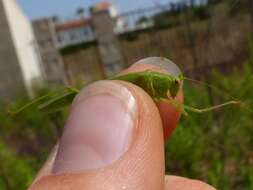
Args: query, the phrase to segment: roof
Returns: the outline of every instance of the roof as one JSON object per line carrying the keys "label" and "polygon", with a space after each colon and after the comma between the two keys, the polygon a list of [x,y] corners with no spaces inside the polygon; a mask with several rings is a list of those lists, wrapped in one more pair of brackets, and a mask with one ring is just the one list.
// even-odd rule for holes
{"label": "roof", "polygon": [[91,19],[77,19],[79,20],[75,20],[69,21],[59,24],[56,25],[56,31],[62,31],[72,29],[83,27],[91,25]]}

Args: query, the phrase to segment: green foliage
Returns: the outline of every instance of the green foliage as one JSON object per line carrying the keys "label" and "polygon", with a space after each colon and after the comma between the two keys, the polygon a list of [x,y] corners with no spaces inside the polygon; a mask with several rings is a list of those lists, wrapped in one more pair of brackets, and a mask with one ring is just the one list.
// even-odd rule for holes
{"label": "green foliage", "polygon": [[145,16],[141,16],[143,17],[140,17],[136,23],[137,25],[140,24],[148,22],[150,20]]}
{"label": "green foliage", "polygon": [[249,11],[248,6],[249,8],[249,2],[251,1],[247,0],[226,0],[227,5],[228,4],[231,16],[232,15],[236,15],[244,13]]}
{"label": "green foliage", "polygon": [[180,16],[180,12],[176,13],[175,13],[168,11],[167,12],[163,12],[155,15],[153,18],[154,23],[154,27],[157,29],[164,29],[175,26],[179,25],[181,23]]}
{"label": "green foliage", "polygon": [[210,16],[209,11],[207,6],[196,6],[192,8],[192,13],[194,20],[204,20],[209,18]]}
{"label": "green foliage", "polygon": [[[43,164],[49,153],[57,141],[61,133],[64,123],[65,112],[60,112],[48,115],[46,115],[38,111],[35,107],[25,110],[19,114],[14,116],[9,115],[7,111],[10,106],[1,105],[0,110],[0,164],[0,182],[0,190],[19,190],[26,189],[36,174]],[[15,107],[19,107],[30,101],[28,98],[22,97],[17,99],[13,106]],[[49,91],[43,91],[43,94]]]}
{"label": "green foliage", "polygon": [[[207,182],[221,190],[228,190],[232,189],[237,190],[249,190],[253,188],[253,163],[252,158],[253,136],[253,127],[252,129],[253,118],[252,113],[248,112],[244,107],[231,106],[213,112],[207,113],[201,115],[192,113],[187,117],[183,118],[166,147],[166,172],[170,174],[177,175],[203,180]],[[68,111],[46,115],[39,112],[34,108],[29,109],[14,117],[10,117],[5,111],[4,106],[1,106],[0,117],[0,157],[0,169],[0,189],[7,190],[19,190],[26,189],[37,172],[42,165],[51,149],[57,141],[60,134]],[[224,76],[220,73],[214,72],[209,80],[213,85],[244,101],[248,108],[253,108],[253,82],[252,67],[247,64],[243,70],[235,70],[230,76]],[[185,81],[185,90],[186,104],[196,107],[205,107],[210,106],[210,98],[217,104],[231,99],[224,93],[216,93],[214,89],[211,94],[205,86],[195,85]],[[26,98],[20,98],[15,103],[16,108],[30,100]]]}
{"label": "green foliage", "polygon": [[225,0],[207,0],[207,4],[210,5],[215,5],[224,1]]}
{"label": "green foliage", "polygon": [[165,11],[157,14],[153,16],[153,20],[155,24],[155,28],[158,29],[164,29],[177,26],[185,22],[186,19],[189,22],[204,20],[209,18],[210,16],[208,8],[209,7],[205,5],[197,6],[189,6],[184,5],[174,10],[175,9],[173,9],[169,11]]}
{"label": "green foliage", "polygon": [[0,189],[12,190],[15,189],[26,189],[31,182],[35,174],[35,173],[34,169],[30,166],[30,160],[24,157],[19,156],[14,152],[9,149],[6,145],[0,142]]}
{"label": "green foliage", "polygon": [[[253,114],[245,109],[249,108],[253,109],[253,81],[252,70],[250,66],[246,65],[243,71],[234,71],[232,75],[228,77],[216,72],[213,73],[211,80],[212,84],[240,99],[245,102],[247,108],[234,106],[224,108],[211,113],[206,113],[202,115],[192,114],[188,117],[183,119],[170,140],[166,147],[166,158],[168,159],[166,163],[166,169],[167,173],[203,180],[213,185],[220,190],[240,189],[247,190],[252,189],[253,183],[252,174],[253,170],[252,159],[252,155],[253,139],[252,141],[253,130],[252,126],[253,120]],[[205,107],[209,106],[210,94],[206,92],[206,87],[195,86],[187,83],[185,87],[186,104],[193,105],[199,107]],[[216,93],[213,89],[213,95],[214,102],[221,103],[231,98],[225,94]]]}

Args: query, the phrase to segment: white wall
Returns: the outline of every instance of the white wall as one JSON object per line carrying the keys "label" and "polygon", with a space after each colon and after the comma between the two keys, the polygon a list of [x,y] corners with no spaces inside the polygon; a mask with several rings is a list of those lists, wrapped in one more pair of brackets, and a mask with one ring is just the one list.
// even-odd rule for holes
{"label": "white wall", "polygon": [[7,18],[10,28],[11,33],[14,43],[21,68],[25,83],[27,89],[29,94],[32,95],[32,85],[34,80],[40,81],[42,78],[40,60],[37,49],[37,44],[33,32],[31,24],[22,11],[15,0],[2,0],[5,8]]}

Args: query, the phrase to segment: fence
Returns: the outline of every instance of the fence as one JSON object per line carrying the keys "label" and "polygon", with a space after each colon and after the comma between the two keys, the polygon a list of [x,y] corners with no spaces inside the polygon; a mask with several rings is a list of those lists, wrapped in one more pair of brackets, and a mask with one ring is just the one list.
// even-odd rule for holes
{"label": "fence", "polygon": [[[207,75],[215,68],[223,72],[229,72],[234,66],[241,67],[241,63],[247,58],[247,38],[244,33],[250,33],[250,22],[248,14],[243,14],[239,16],[230,17],[223,4],[215,6],[210,13],[205,6],[200,6],[194,14],[189,13],[189,8],[179,14],[175,11],[171,13],[170,6],[158,7],[154,7],[146,9],[140,9],[119,15],[125,24],[124,32],[118,32],[119,47],[124,61],[124,68],[142,58],[153,56],[161,56],[169,58],[179,65],[185,73],[194,77],[201,77]],[[94,65],[102,63],[101,56],[99,61],[94,62]],[[97,51],[93,51],[93,56],[98,57]],[[86,75],[91,73],[88,70],[82,74]],[[78,52],[90,51],[87,49],[83,49]],[[69,61],[64,58],[67,62]]]}

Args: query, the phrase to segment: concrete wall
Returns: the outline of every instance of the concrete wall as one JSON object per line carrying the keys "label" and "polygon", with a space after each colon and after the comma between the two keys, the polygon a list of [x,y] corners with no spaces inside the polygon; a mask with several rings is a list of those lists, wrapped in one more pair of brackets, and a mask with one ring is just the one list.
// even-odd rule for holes
{"label": "concrete wall", "polygon": [[29,95],[33,94],[32,88],[35,81],[40,83],[41,79],[41,71],[39,57],[38,53],[36,51],[36,42],[31,25],[29,21],[25,16],[22,11],[18,6],[15,0],[2,0],[5,11],[5,13],[9,28],[9,32],[11,33],[11,37],[14,45],[20,69],[21,69],[23,80]]}
{"label": "concrete wall", "polygon": [[56,46],[57,42],[55,30],[53,22],[51,18],[42,18],[32,22],[33,28],[38,44],[40,55],[41,55],[43,75],[49,85],[57,85],[65,83],[64,69],[62,59],[60,55]]}
{"label": "concrete wall", "polygon": [[93,11],[92,14],[92,21],[94,29],[96,34],[96,38],[98,43],[98,48],[100,55],[100,56],[106,77],[108,77],[112,76],[120,71],[121,71],[124,66],[124,63],[118,38],[114,32],[115,23],[108,10],[104,10],[100,11]]}
{"label": "concrete wall", "polygon": [[65,71],[66,76],[67,78],[68,84],[72,85],[87,84],[95,80],[100,80],[105,77],[104,76],[102,65],[101,64],[97,48],[95,45],[85,49],[81,49],[71,53],[63,56]]}
{"label": "concrete wall", "polygon": [[20,90],[24,90],[24,83],[20,65],[19,64],[18,59],[10,31],[9,26],[4,9],[3,1],[1,0],[0,1],[0,54],[0,98],[1,100],[11,98],[13,98],[15,93]]}

